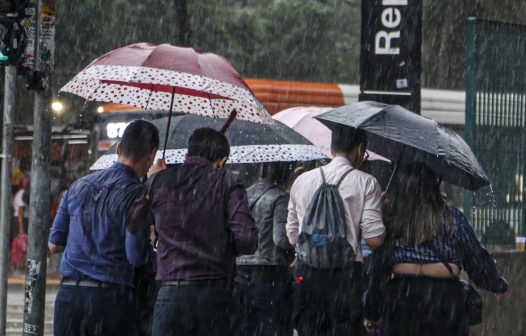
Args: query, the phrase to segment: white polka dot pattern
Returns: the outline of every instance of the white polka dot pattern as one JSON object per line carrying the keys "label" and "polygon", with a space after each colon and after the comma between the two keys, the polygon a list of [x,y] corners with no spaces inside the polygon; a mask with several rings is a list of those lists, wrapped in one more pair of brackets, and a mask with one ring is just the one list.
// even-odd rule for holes
{"label": "white polka dot pattern", "polygon": [[[181,72],[153,68],[133,66],[97,65],[87,66],[60,90],[78,95],[90,101],[110,102],[131,105],[144,109],[153,110],[169,110],[172,93],[163,91],[152,91],[149,89],[136,87],[142,84],[166,85],[172,87],[189,89],[221,96],[229,99],[212,99],[187,95],[176,94],[174,100],[173,111],[214,117],[228,117],[234,107],[238,113],[238,119],[268,124],[272,124],[271,116],[249,90],[227,83],[210,78]],[[130,85],[103,82],[105,81],[128,82]]]}
{"label": "white polka dot pattern", "polygon": [[[328,158],[323,154],[313,145],[252,145],[250,146],[232,146],[230,155],[227,163],[257,163],[270,162],[293,161],[308,161]],[[117,154],[105,154],[98,159],[90,168],[90,170],[99,170],[107,168],[117,161]],[[187,149],[170,149],[166,151],[166,160],[167,164],[175,164],[184,162]],[[156,159],[162,158],[162,151],[157,151]]]}

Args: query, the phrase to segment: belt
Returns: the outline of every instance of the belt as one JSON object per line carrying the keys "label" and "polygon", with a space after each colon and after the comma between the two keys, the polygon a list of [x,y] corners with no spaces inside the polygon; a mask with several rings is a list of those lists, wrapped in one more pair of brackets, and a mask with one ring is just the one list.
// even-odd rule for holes
{"label": "belt", "polygon": [[204,279],[200,280],[182,280],[164,281],[160,281],[160,286],[183,286],[204,287],[219,287],[224,288],[228,287],[232,282],[227,279]]}
{"label": "belt", "polygon": [[61,285],[68,286],[84,287],[103,288],[125,288],[129,286],[127,286],[119,284],[107,283],[94,280],[82,280],[68,279],[64,279],[61,281]]}

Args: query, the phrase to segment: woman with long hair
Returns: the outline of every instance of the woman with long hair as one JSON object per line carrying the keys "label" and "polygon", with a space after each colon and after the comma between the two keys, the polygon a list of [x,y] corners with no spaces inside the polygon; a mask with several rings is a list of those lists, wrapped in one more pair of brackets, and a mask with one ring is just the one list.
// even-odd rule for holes
{"label": "woman with long hair", "polygon": [[499,301],[508,286],[491,255],[480,243],[467,219],[461,211],[447,204],[440,191],[440,180],[426,164],[414,163],[400,169],[394,200],[391,207],[392,213],[388,222],[388,239],[384,247],[374,252],[370,273],[370,280],[365,302],[365,326],[369,331],[379,329],[382,336],[410,335],[465,335],[468,329],[464,291],[458,276],[462,269],[466,271],[472,280],[479,288],[495,293]]}

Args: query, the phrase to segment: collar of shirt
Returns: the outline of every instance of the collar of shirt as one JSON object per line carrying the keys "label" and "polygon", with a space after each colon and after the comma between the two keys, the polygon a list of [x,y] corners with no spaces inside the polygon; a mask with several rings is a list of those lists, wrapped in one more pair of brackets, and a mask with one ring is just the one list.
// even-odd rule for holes
{"label": "collar of shirt", "polygon": [[140,180],[136,173],[132,168],[125,164],[120,162],[115,162],[111,167],[122,171],[129,175],[135,177],[139,182]]}
{"label": "collar of shirt", "polygon": [[352,167],[351,163],[350,162],[346,157],[340,156],[335,156],[327,166],[331,167],[342,166],[347,166]]}
{"label": "collar of shirt", "polygon": [[207,166],[212,167],[212,162],[205,158],[197,156],[191,156],[187,157],[184,163],[187,164],[194,164]]}

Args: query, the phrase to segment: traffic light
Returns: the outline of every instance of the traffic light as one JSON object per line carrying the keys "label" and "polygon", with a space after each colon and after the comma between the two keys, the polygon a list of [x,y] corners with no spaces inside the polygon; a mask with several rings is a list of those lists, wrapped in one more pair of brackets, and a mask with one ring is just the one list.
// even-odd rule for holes
{"label": "traffic light", "polygon": [[21,23],[24,18],[34,14],[35,8],[35,0],[0,0],[0,65],[17,64],[20,60],[25,48],[26,42],[26,34],[25,29]]}
{"label": "traffic light", "polygon": [[15,19],[8,17],[0,17],[0,64],[5,65],[16,64],[20,59],[24,51],[26,43],[26,36],[24,27]]}
{"label": "traffic light", "polygon": [[19,19],[22,19],[29,16],[34,15],[35,8],[36,4],[35,5],[35,0],[0,0],[0,14],[18,14]]}

